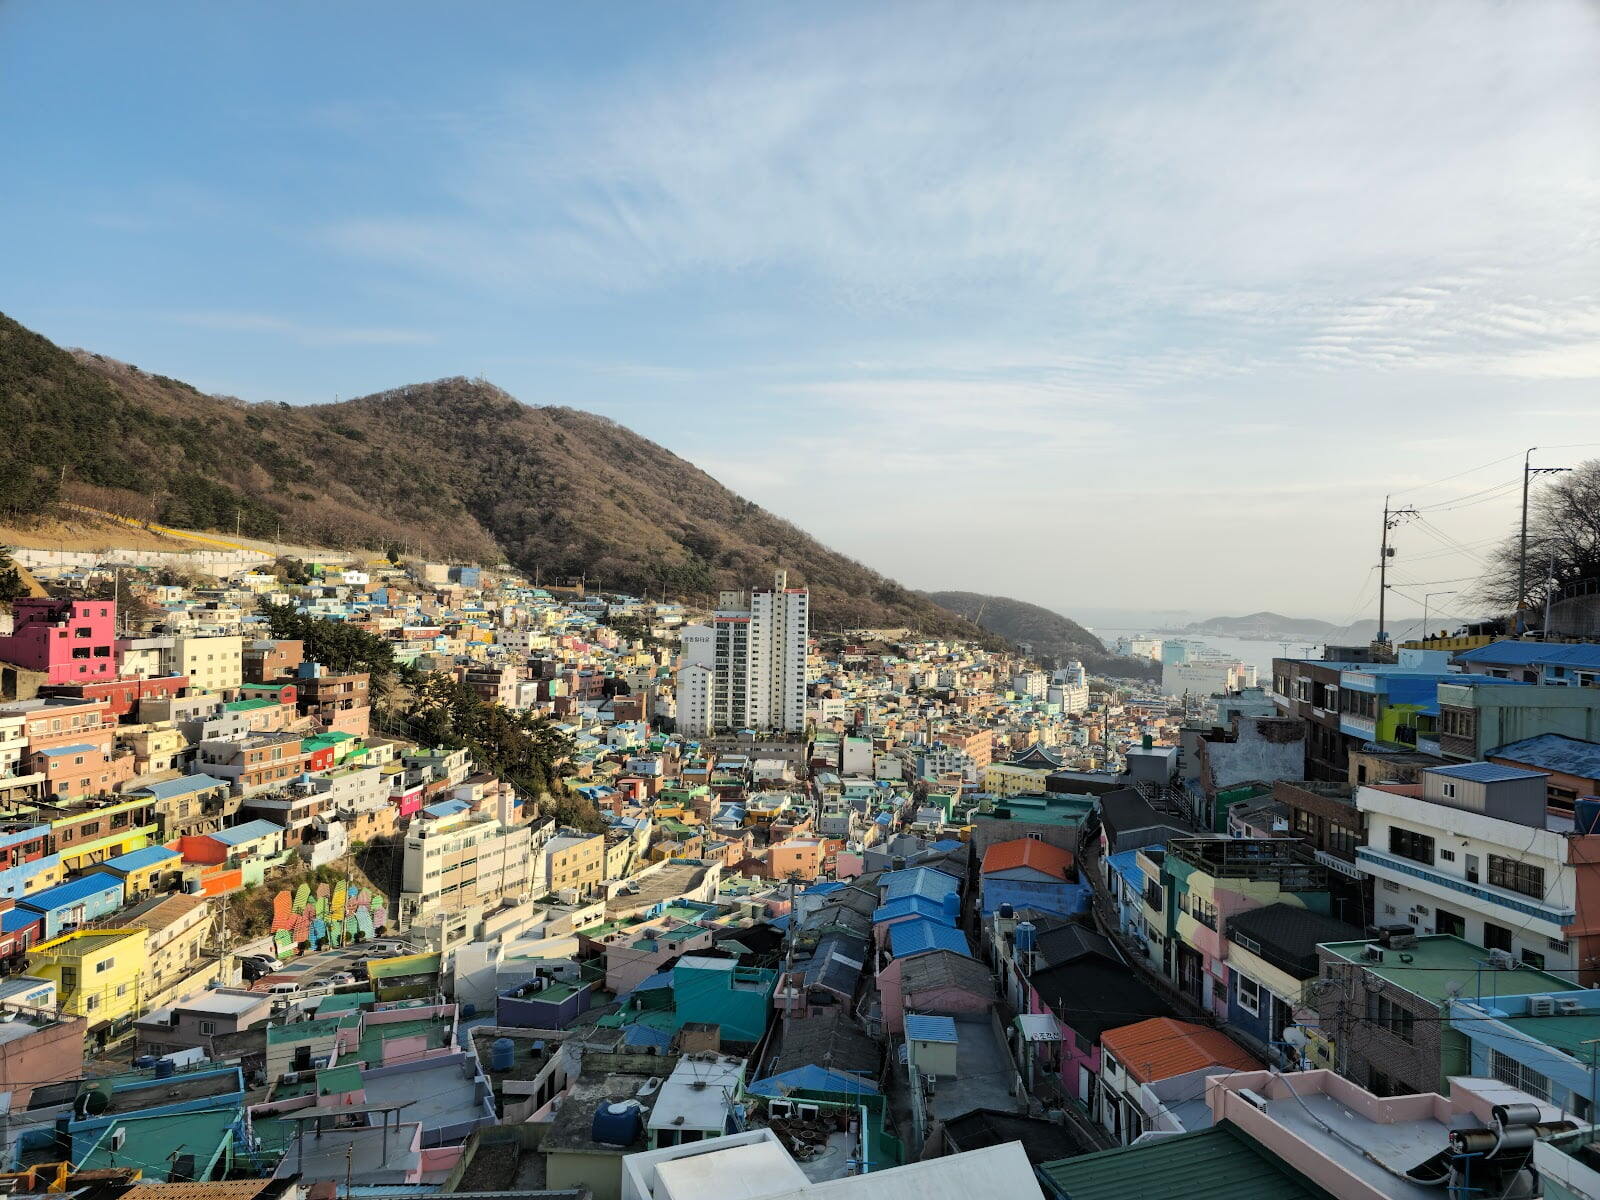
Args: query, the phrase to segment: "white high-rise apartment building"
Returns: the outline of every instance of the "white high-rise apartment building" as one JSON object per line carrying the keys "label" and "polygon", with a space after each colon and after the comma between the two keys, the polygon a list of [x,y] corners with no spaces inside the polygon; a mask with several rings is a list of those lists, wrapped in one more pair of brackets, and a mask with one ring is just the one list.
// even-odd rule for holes
{"label": "white high-rise apartment building", "polygon": [[809,594],[806,588],[788,588],[786,571],[777,571],[772,589],[722,592],[711,626],[686,626],[682,631],[682,657],[677,686],[678,730],[690,736],[704,736],[721,729],[799,732],[805,727],[806,658],[809,632]]}

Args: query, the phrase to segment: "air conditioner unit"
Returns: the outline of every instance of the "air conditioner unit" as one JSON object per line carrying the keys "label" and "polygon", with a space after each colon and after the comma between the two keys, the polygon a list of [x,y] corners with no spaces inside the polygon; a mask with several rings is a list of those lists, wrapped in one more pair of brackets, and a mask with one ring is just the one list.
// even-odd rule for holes
{"label": "air conditioner unit", "polygon": [[125,1126],[118,1126],[112,1133],[110,1143],[111,1149],[114,1151],[121,1150],[126,1141],[127,1135],[127,1130]]}
{"label": "air conditioner unit", "polygon": [[788,1117],[793,1115],[794,1106],[789,1100],[775,1100],[769,1101],[768,1114],[772,1117]]}
{"label": "air conditioner unit", "polygon": [[1268,1109],[1268,1100],[1251,1089],[1240,1089],[1236,1094],[1247,1103],[1265,1113]]}
{"label": "air conditioner unit", "polygon": [[819,1114],[819,1109],[817,1105],[802,1103],[796,1105],[796,1115],[802,1119],[816,1119]]}
{"label": "air conditioner unit", "polygon": [[1514,968],[1515,962],[1510,952],[1503,949],[1496,948],[1489,951],[1488,961],[1491,967],[1498,970],[1508,970]]}
{"label": "air conditioner unit", "polygon": [[1535,1017],[1547,1017],[1553,1015],[1555,1010],[1555,1002],[1551,996],[1535,996],[1530,998],[1528,1008],[1529,1015]]}
{"label": "air conditioner unit", "polygon": [[1369,943],[1364,946],[1362,953],[1362,957],[1365,961],[1379,963],[1384,962],[1384,950],[1378,945],[1373,943]]}
{"label": "air conditioner unit", "polygon": [[1412,912],[1421,915],[1429,915],[1430,909],[1425,905],[1419,905],[1412,907]]}
{"label": "air conditioner unit", "polygon": [[280,1083],[287,1085],[299,1084],[301,1077],[301,1072],[287,1072],[280,1076]]}
{"label": "air conditioner unit", "polygon": [[1582,1010],[1582,1006],[1577,1000],[1568,998],[1555,1000],[1554,1006],[1557,1014],[1565,1016],[1578,1015]]}

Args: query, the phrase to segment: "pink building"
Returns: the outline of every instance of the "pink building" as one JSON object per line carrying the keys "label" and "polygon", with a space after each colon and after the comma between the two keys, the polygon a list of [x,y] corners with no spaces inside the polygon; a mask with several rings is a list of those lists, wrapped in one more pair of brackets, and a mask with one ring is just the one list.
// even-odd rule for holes
{"label": "pink building", "polygon": [[101,600],[57,600],[45,598],[21,598],[13,602],[13,633],[0,639],[0,659],[33,671],[45,672],[47,684],[64,684],[115,679],[117,667],[114,602]]}

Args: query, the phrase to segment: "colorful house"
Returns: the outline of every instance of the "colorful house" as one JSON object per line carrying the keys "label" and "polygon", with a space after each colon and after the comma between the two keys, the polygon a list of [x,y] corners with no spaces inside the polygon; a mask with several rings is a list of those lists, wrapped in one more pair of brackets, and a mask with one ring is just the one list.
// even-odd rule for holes
{"label": "colorful house", "polygon": [[175,876],[181,874],[182,856],[178,851],[157,845],[148,847],[109,859],[98,867],[96,873],[102,873],[122,880],[124,887],[124,903],[132,904],[166,888],[166,884]]}
{"label": "colorful house", "polygon": [[982,859],[981,878],[983,914],[988,917],[1005,902],[1017,909],[1028,908],[1065,916],[1087,911],[1091,889],[1078,877],[1073,852],[1031,837],[991,844]]}
{"label": "colorful house", "polygon": [[25,597],[12,601],[12,633],[0,638],[0,660],[45,674],[49,685],[112,679],[117,674],[115,602],[109,601],[86,601]]}
{"label": "colorful house", "polygon": [[124,885],[121,878],[96,872],[67,882],[17,901],[17,908],[39,913],[43,921],[45,939],[53,939],[62,933],[114,912],[123,905]]}
{"label": "colorful house", "polygon": [[29,974],[57,983],[59,1012],[86,1017],[90,1036],[114,1037],[131,1028],[132,1021],[141,1010],[141,985],[148,933],[143,929],[77,930],[35,946],[29,957]]}

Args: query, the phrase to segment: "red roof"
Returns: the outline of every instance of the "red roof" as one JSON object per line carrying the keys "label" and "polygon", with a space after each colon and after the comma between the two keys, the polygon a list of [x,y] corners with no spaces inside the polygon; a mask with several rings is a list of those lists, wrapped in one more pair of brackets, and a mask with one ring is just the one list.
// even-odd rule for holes
{"label": "red roof", "polygon": [[992,845],[985,853],[981,872],[986,873],[1028,867],[1062,879],[1067,878],[1074,864],[1074,858],[1071,852],[1036,839],[1024,838]]}
{"label": "red roof", "polygon": [[1132,1078],[1141,1083],[1152,1083],[1215,1065],[1221,1073],[1235,1070],[1250,1071],[1263,1070],[1264,1066],[1219,1030],[1167,1017],[1155,1017],[1106,1032],[1101,1039],[1104,1050],[1116,1056]]}

